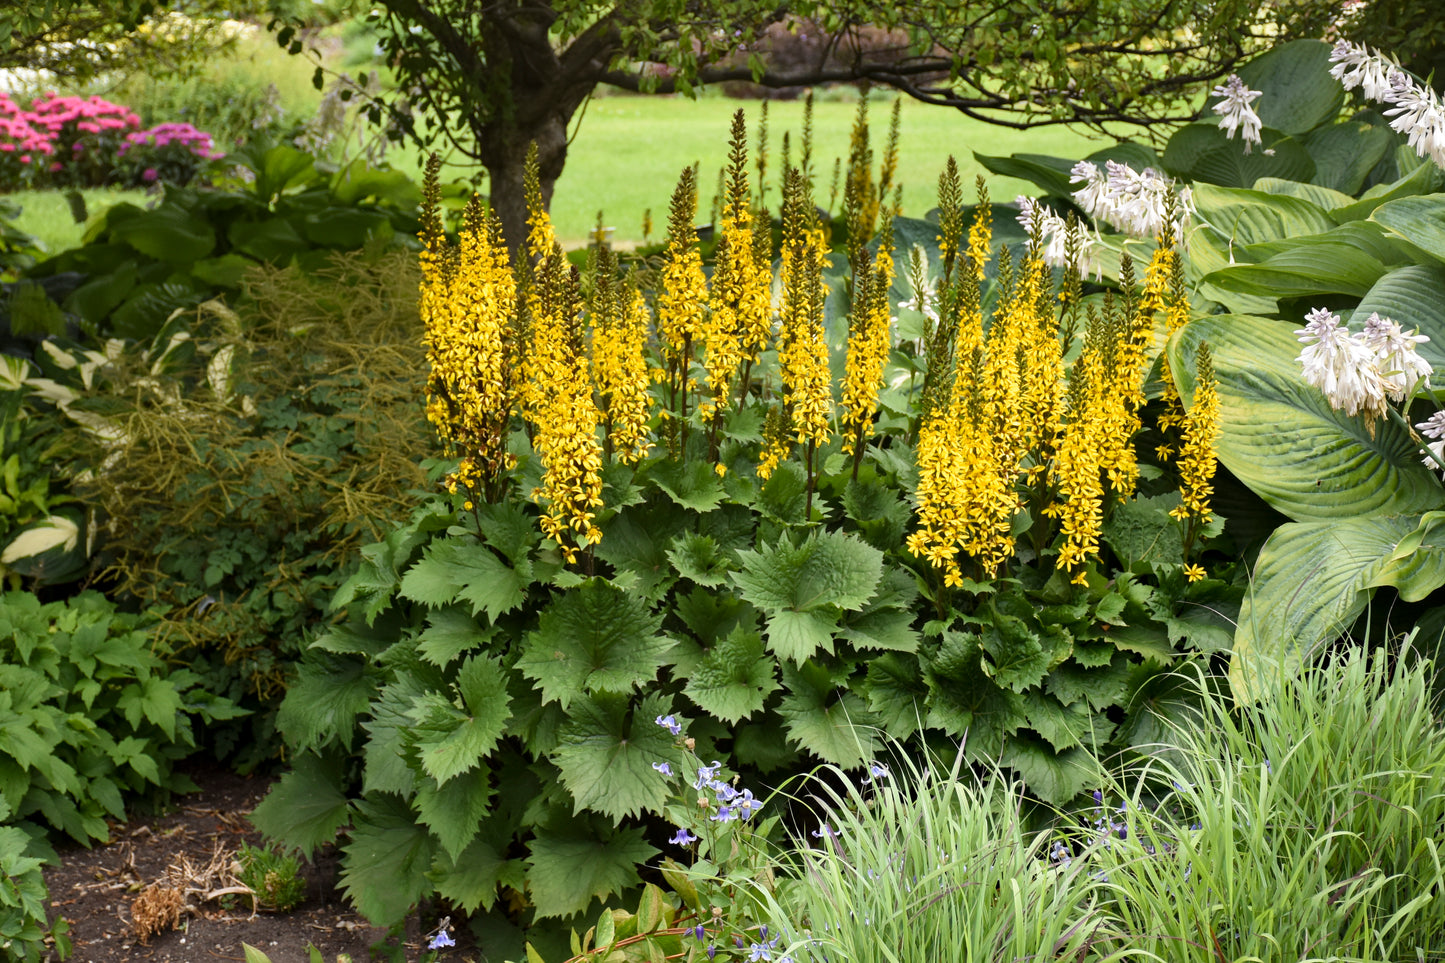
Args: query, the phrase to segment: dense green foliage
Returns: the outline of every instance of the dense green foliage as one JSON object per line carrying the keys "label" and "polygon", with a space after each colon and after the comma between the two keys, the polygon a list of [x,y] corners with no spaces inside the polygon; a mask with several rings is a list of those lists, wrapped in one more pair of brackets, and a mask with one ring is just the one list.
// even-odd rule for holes
{"label": "dense green foliage", "polygon": [[339,171],[317,166],[315,158],[290,146],[256,146],[227,156],[249,176],[221,189],[170,189],[151,210],[124,203],[111,208],[88,229],[84,246],[47,259],[28,274],[34,280],[77,271],[84,279],[61,300],[60,307],[91,335],[149,340],[176,309],[191,308],[218,295],[237,296],[246,270],[261,263],[284,266],[294,262],[311,271],[323,267],[332,253],[370,245],[378,249],[409,245],[416,232],[415,207],[420,197],[414,184],[401,173],[371,169],[359,162]]}
{"label": "dense green foliage", "polygon": [[62,917],[50,927],[45,905],[47,894],[42,874],[43,858],[34,851],[39,848],[35,839],[17,826],[0,826],[0,958],[17,963],[29,963],[45,958],[47,939],[53,940],[60,959],[64,959],[69,953],[68,926]]}
{"label": "dense green foliage", "polygon": [[195,749],[195,725],[232,717],[239,711],[229,700],[206,691],[195,672],[167,667],[150,649],[150,617],[123,614],[98,593],[86,592],[64,602],[43,603],[31,593],[7,592],[0,600],[0,671],[5,681],[0,701],[0,729],[7,735],[0,750],[0,817],[38,830],[57,829],[84,844],[109,838],[106,817],[124,820],[126,795],[154,799],[188,787],[189,781],[172,773],[172,763]]}

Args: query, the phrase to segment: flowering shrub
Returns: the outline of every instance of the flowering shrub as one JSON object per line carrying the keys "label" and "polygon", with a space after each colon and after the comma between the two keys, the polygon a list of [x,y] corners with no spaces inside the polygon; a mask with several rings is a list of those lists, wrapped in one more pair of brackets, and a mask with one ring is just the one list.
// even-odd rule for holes
{"label": "flowering shrub", "polygon": [[[1134,737],[1135,708],[1180,649],[1221,646],[1242,587],[1229,583],[1232,561],[1210,554],[1221,523],[1209,513],[1208,403],[1191,423],[1177,395],[1155,410],[1146,399],[1153,326],[1184,327],[1191,316],[1173,247],[1160,243],[1137,286],[1127,257],[1108,297],[1086,295],[1075,265],[1057,278],[1043,263],[1042,244],[987,202],[965,207],[955,164],[941,177],[938,224],[894,217],[871,177],[847,177],[848,284],[823,272],[830,252],[800,171],[785,171],[779,252],[750,185],[742,116],[737,117],[712,277],[697,250],[695,176],[685,173],[674,196],[659,289],[598,242],[584,277],[572,268],[553,236],[533,164],[525,261],[515,270],[497,222],[474,203],[455,243],[442,234],[432,167],[420,299],[430,362],[427,413],[446,446],[445,488],[376,545],[333,600],[337,623],[309,649],[277,718],[296,762],[254,817],[267,834],[310,852],[350,824],[341,881],[362,913],[390,925],[431,897],[546,945],[572,924],[584,930],[596,903],[636,889],[652,856],[745,821],[758,798],[710,773],[688,799],[708,831],[678,818],[665,780],[692,756],[726,766],[755,792],[818,759],[852,770],[870,763],[882,733],[966,740],[969,759],[994,761],[1019,774],[1036,796],[1062,803],[1084,790],[1100,752]],[[914,309],[903,309],[894,290],[895,248],[907,250]],[[742,943],[748,959],[784,951],[759,932]],[[678,948],[724,951],[706,917],[703,936]],[[1207,383],[1211,370],[1191,358],[1186,370]],[[882,221],[867,244],[869,210]]]}
{"label": "flowering shrub", "polygon": [[115,184],[139,186],[158,181],[175,184],[189,183],[205,161],[221,156],[212,150],[211,137],[187,124],[162,124],[150,130],[142,130],[140,117],[130,109],[95,96],[87,98],[49,94],[37,98],[27,110],[0,91],[0,192],[43,187],[87,187]]}

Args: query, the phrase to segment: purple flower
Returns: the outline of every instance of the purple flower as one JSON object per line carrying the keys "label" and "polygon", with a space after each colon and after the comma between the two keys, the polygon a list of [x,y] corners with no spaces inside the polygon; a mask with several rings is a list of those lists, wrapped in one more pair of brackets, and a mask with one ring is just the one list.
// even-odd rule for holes
{"label": "purple flower", "polygon": [[720,807],[718,813],[710,817],[711,821],[728,822],[734,821],[739,818],[737,813],[729,806],[724,805]]}
{"label": "purple flower", "polygon": [[814,830],[811,834],[813,838],[837,838],[837,832],[829,825],[825,821],[818,830]]}
{"label": "purple flower", "polygon": [[706,932],[704,924],[699,923],[699,924],[687,931],[700,942],[706,939]]}
{"label": "purple flower", "polygon": [[[690,832],[686,827],[680,827],[669,842],[676,845],[687,845],[695,841],[699,838]],[[697,929],[702,930],[701,925]],[[699,933],[698,939],[702,938]]]}
{"label": "purple flower", "polygon": [[157,180],[159,175],[157,170],[153,167],[149,167],[144,169],[141,176],[143,181],[148,182],[153,182]]}
{"label": "purple flower", "polygon": [[873,762],[869,764],[869,776],[862,781],[866,784],[876,780],[889,777],[889,772],[887,766],[877,762]]}
{"label": "purple flower", "polygon": [[428,949],[433,950],[454,946],[455,942],[444,928],[436,934],[428,943]]}
{"label": "purple flower", "polygon": [[665,761],[664,762],[651,764],[653,769],[666,776],[672,776],[673,772],[669,763]]}
{"label": "purple flower", "polygon": [[704,766],[700,766],[697,771],[697,776],[693,784],[693,788],[699,790],[709,786],[716,776],[722,765],[720,761],[714,760],[712,764]]}
{"label": "purple flower", "polygon": [[666,728],[672,735],[680,735],[681,731],[681,726],[672,714],[664,716],[660,715],[655,719],[656,724],[661,727]]}

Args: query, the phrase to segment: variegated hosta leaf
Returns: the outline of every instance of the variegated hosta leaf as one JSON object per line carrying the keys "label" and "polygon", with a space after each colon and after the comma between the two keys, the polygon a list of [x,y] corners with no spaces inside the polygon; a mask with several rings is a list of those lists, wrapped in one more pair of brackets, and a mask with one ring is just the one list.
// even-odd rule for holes
{"label": "variegated hosta leaf", "polygon": [[1220,462],[1274,508],[1296,521],[1333,521],[1375,514],[1410,514],[1438,508],[1442,502],[1441,484],[1421,462],[1421,454],[1404,429],[1388,419],[1376,422],[1372,435],[1363,418],[1332,409],[1322,393],[1305,382],[1297,359],[1300,349],[1294,323],[1242,315],[1215,315],[1191,322],[1171,340],[1168,348],[1171,368],[1185,403],[1192,403],[1196,351],[1200,341],[1210,343],[1220,399],[1220,436],[1215,449]]}
{"label": "variegated hosta leaf", "polygon": [[1258,673],[1293,668],[1305,653],[1345,632],[1367,605],[1374,588],[1394,586],[1405,601],[1419,601],[1445,583],[1445,510],[1417,515],[1377,515],[1283,525],[1272,534],[1258,557],[1251,590],[1244,600],[1237,627],[1230,676],[1236,693],[1246,694],[1253,690]]}

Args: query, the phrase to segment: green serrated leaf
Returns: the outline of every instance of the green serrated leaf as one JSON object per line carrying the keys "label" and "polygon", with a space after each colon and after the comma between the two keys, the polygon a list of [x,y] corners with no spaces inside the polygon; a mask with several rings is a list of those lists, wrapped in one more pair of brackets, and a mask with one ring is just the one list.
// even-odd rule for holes
{"label": "green serrated leaf", "polygon": [[432,888],[427,876],[436,848],[430,833],[419,824],[408,806],[398,798],[389,794],[376,794],[359,801],[356,806],[357,814],[344,855],[339,882],[352,904],[375,925],[388,926],[401,922],[417,903],[431,894]]}
{"label": "green serrated leaf", "polygon": [[994,608],[991,618],[986,621],[981,633],[981,644],[988,657],[983,663],[984,670],[999,685],[1020,693],[1040,683],[1049,670],[1051,655],[1042,644],[1039,635],[1029,630],[1023,619],[1001,613]]}
{"label": "green serrated leaf", "polygon": [[782,669],[785,693],[777,711],[784,720],[791,740],[806,751],[828,762],[845,767],[856,766],[873,758],[879,752],[878,721],[859,696],[843,687],[842,681],[821,665],[813,663],[795,666],[784,662]]}
{"label": "green serrated leaf", "polygon": [[1096,668],[1084,668],[1071,663],[1066,663],[1051,672],[1045,685],[1045,691],[1059,699],[1064,705],[1070,705],[1081,699],[1085,700],[1091,708],[1097,711],[1121,704],[1128,692],[1129,670],[1121,657],[1112,664]]}
{"label": "green serrated leaf", "polygon": [[728,583],[729,561],[719,551],[715,540],[709,536],[692,533],[684,533],[673,540],[672,547],[667,554],[678,574],[702,586],[714,587]]}
{"label": "green serrated leaf", "polygon": [[474,659],[468,666],[480,664],[482,675],[497,677],[487,681],[488,692],[502,693],[492,705],[481,704],[481,712],[460,710],[443,696],[435,692],[427,693],[406,713],[413,723],[406,741],[418,751],[422,770],[443,786],[453,778],[478,766],[495,748],[510,715],[509,704],[505,698],[505,683],[500,678],[500,670],[485,659]]}
{"label": "green serrated leaf", "polygon": [[593,696],[574,699],[559,735],[559,744],[552,757],[559,770],[562,783],[572,795],[577,810],[591,809],[618,818],[644,812],[660,812],[667,802],[670,787],[652,767],[653,763],[678,761],[672,735],[653,721],[671,711],[666,697],[651,693],[634,707],[626,695],[602,691]]}
{"label": "green serrated leaf", "polygon": [[453,605],[430,612],[427,616],[427,627],[416,636],[417,650],[423,659],[439,667],[445,667],[460,655],[488,645],[495,637],[498,630],[496,626],[483,627],[478,625],[474,616],[461,607]]}
{"label": "green serrated leaf", "polygon": [[674,503],[686,509],[703,513],[710,512],[717,508],[726,496],[722,482],[708,461],[699,459],[669,459],[652,466],[650,473],[655,485],[671,498]]}
{"label": "green serrated leaf", "polygon": [[250,815],[251,822],[268,838],[281,841],[286,847],[298,849],[308,856],[320,847],[333,841],[337,831],[350,818],[350,803],[342,791],[338,766],[309,753],[302,753],[293,759],[291,771],[284,774]]}
{"label": "green serrated leaf", "polygon": [[754,630],[737,627],[709,651],[688,676],[685,693],[709,715],[731,724],[761,710],[768,696],[779,687],[775,677],[776,663],[765,653],[761,636]]}
{"label": "green serrated leaf", "polygon": [[287,737],[291,746],[304,749],[319,747],[335,740],[349,740],[358,716],[366,711],[377,687],[361,659],[323,654],[303,659],[296,679],[289,688],[278,715],[277,726]]}
{"label": "green serrated leaf", "polygon": [[459,600],[471,603],[473,616],[484,609],[492,621],[524,602],[527,579],[497,556],[490,548],[471,537],[454,537],[434,542],[428,546],[420,560],[401,578],[400,593],[403,597],[433,607],[448,605]]}
{"label": "green serrated leaf", "polygon": [[904,739],[918,729],[925,714],[924,707],[929,690],[920,670],[918,659],[912,656],[889,653],[869,660],[866,679],[866,690],[869,707],[878,718],[885,731],[895,738]]}
{"label": "green serrated leaf", "polygon": [[583,911],[594,898],[603,899],[630,888],[639,881],[637,867],[657,854],[657,850],[645,842],[641,828],[615,828],[602,818],[574,822],[565,828],[540,830],[530,845],[528,881],[536,914],[539,919],[570,916]]}
{"label": "green serrated leaf", "polygon": [[1089,785],[1097,782],[1099,773],[1098,763],[1088,751],[1077,747],[1056,754],[1041,742],[1030,738],[1013,738],[1004,747],[1002,762],[1017,771],[1030,791],[1051,805],[1061,806],[1072,800]]}
{"label": "green serrated leaf", "polygon": [[446,855],[455,860],[472,842],[481,827],[481,820],[487,813],[492,793],[489,770],[485,765],[457,776],[441,786],[431,779],[422,779],[418,785],[413,803],[422,824],[428,827]]}
{"label": "green serrated leaf", "polygon": [[438,896],[467,913],[490,910],[497,897],[497,889],[505,862],[494,841],[486,832],[481,832],[455,859],[443,852],[438,854],[433,864],[431,876],[435,883]]}
{"label": "green serrated leaf", "polygon": [[662,617],[650,611],[644,600],[598,578],[560,595],[541,615],[538,628],[527,636],[524,650],[515,667],[525,676],[539,683],[546,700],[558,702],[564,709],[582,692],[625,691],[652,683],[675,641],[658,634]]}
{"label": "green serrated leaf", "polygon": [[955,736],[966,736],[965,750],[971,759],[997,758],[1006,737],[1029,722],[1020,696],[1011,690],[1000,688],[983,670],[981,645],[978,637],[969,633],[946,630],[938,652],[924,673],[929,689],[927,722],[929,726],[943,729]]}

